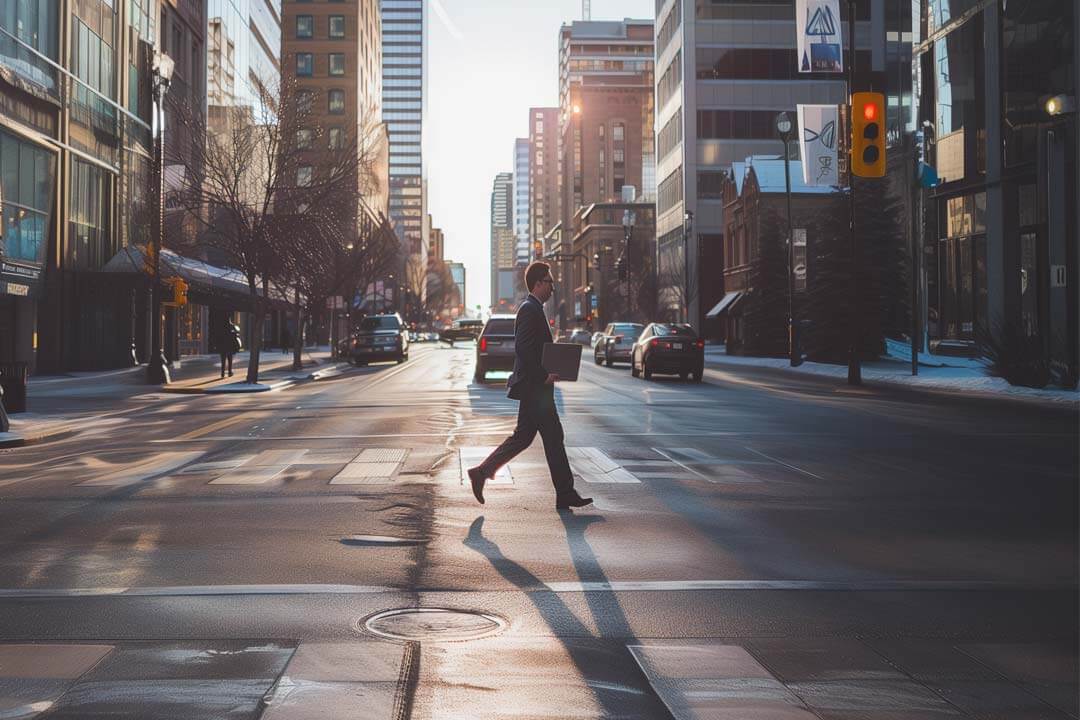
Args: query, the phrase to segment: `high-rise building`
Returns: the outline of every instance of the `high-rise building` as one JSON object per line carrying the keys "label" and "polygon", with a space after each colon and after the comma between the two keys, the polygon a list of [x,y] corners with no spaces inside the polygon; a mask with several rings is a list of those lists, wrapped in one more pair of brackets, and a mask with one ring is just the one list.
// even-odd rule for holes
{"label": "high-rise building", "polygon": [[445,238],[443,230],[437,227],[432,227],[430,231],[428,252],[431,263],[441,263],[445,258]]}
{"label": "high-rise building", "polygon": [[451,313],[452,317],[460,317],[465,314],[466,292],[466,268],[463,263],[446,260],[445,262],[449,269],[452,278],[456,288],[456,297],[451,299]]}
{"label": "high-rise building", "polygon": [[[845,102],[844,76],[798,73],[794,3],[787,2],[660,0],[657,4],[656,60],[657,238],[661,317],[686,319],[699,328],[704,314],[719,298],[722,288],[708,279],[720,278],[720,272],[703,272],[704,267],[720,267],[723,241],[722,181],[732,164],[756,155],[783,153],[775,125],[778,112],[788,111],[794,123],[796,104],[841,104]],[[871,28],[867,18],[856,26],[860,47],[868,46]],[[870,53],[859,50],[858,67],[869,69]],[[868,9],[872,3],[858,3]]]}
{"label": "high-rise building", "polygon": [[532,243],[530,259],[536,259],[545,254],[544,239],[553,228],[560,222],[558,108],[543,108],[535,107],[529,109],[529,144],[530,152],[528,194],[529,235]]}
{"label": "high-rise building", "polygon": [[[652,20],[627,20],[619,21],[578,21],[563,26],[560,31],[560,90],[559,129],[561,165],[561,218],[564,242],[573,237],[574,220],[583,206],[621,201],[626,187],[634,187],[634,200],[651,200],[655,183],[653,75],[654,32]],[[560,323],[564,324],[577,305],[574,299],[590,294],[586,257],[578,257],[564,265],[559,279],[555,304]],[[582,298],[579,305],[588,308],[591,301]]]}
{"label": "high-rise building", "polygon": [[921,224],[916,213],[915,235],[921,246],[921,286],[927,291],[919,311],[928,352],[972,355],[989,346],[988,337],[1005,353],[1023,348],[1033,368],[1044,368],[1041,381],[1073,387],[1080,372],[1080,284],[1077,270],[1080,259],[1080,142],[1076,104],[1080,95],[1080,9],[1072,0],[1006,0],[964,5],[964,13],[953,4],[924,1],[914,3],[914,114],[929,164],[935,168],[941,184],[923,191]]}
{"label": "high-rise building", "polygon": [[[158,0],[103,3],[65,1],[7,2],[0,3],[0,194],[0,362],[26,362],[34,373],[121,366],[132,362],[132,344],[145,335],[145,324],[132,321],[135,298],[145,306],[142,283],[99,272],[125,245],[146,244],[151,226],[152,147],[150,59],[158,43]],[[184,56],[183,83],[196,81],[204,72],[197,52]]]}
{"label": "high-rise building", "polygon": [[[515,256],[516,264],[520,267],[528,264],[531,250],[529,228],[530,224],[529,209],[530,148],[528,138],[519,138],[515,140],[514,151],[513,196],[513,222],[515,237]],[[517,295],[521,294],[519,287]]]}
{"label": "high-rise building", "polygon": [[390,217],[401,242],[405,261],[426,265],[427,239],[423,233],[423,220],[427,210],[423,177],[422,147],[426,65],[426,16],[424,0],[381,0],[382,8],[383,78],[383,116],[389,131]]}
{"label": "high-rise building", "polygon": [[312,108],[309,126],[299,131],[295,142],[305,150],[303,158],[311,164],[298,167],[297,172],[310,176],[319,163],[336,162],[333,156],[344,148],[355,148],[357,163],[355,182],[362,200],[357,208],[349,235],[356,236],[366,227],[378,223],[387,206],[388,184],[385,160],[385,137],[381,115],[382,93],[380,11],[378,0],[351,0],[344,2],[288,3],[284,5],[282,54],[283,76],[288,84],[294,83],[298,92],[306,94]]}
{"label": "high-rise building", "polygon": [[516,240],[513,224],[513,174],[508,172],[497,173],[493,185],[490,207],[491,287],[491,305],[493,313],[501,308],[505,310],[513,306],[515,297],[514,278],[516,274]]}

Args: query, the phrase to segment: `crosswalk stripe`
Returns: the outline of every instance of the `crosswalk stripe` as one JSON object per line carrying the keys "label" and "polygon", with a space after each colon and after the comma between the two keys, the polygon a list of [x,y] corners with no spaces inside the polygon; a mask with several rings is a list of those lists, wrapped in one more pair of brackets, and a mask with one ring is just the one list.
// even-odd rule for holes
{"label": "crosswalk stripe", "polygon": [[567,448],[567,455],[574,474],[582,478],[585,482],[594,483],[623,484],[640,483],[640,479],[614,461],[598,448],[592,447]]}
{"label": "crosswalk stripe", "polygon": [[78,486],[120,486],[133,484],[165,474],[184,466],[203,455],[202,451],[190,451],[188,452],[168,452],[160,453],[151,458],[119,471],[111,472],[105,475],[78,483]]}
{"label": "crosswalk stripe", "polygon": [[288,465],[276,465],[274,466],[244,466],[237,469],[213,480],[208,484],[217,485],[249,485],[264,484],[275,478],[287,469]]}
{"label": "crosswalk stripe", "polygon": [[[462,484],[469,483],[467,472],[468,468],[477,465],[489,456],[495,448],[494,446],[472,446],[459,448],[460,475]],[[507,464],[498,470],[493,478],[487,480],[487,485],[514,485],[514,479],[511,464]]]}

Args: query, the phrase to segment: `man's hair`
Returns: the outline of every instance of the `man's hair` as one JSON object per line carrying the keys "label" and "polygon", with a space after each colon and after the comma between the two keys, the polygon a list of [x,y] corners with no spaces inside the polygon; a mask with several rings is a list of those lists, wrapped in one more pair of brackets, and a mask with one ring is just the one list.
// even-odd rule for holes
{"label": "man's hair", "polygon": [[546,262],[540,261],[534,261],[526,267],[525,276],[525,283],[530,293],[536,284],[550,273],[551,266]]}

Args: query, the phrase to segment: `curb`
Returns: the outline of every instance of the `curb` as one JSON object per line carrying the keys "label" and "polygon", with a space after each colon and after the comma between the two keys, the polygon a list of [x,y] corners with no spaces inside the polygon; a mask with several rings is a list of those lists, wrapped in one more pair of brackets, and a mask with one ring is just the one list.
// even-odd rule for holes
{"label": "curb", "polygon": [[314,370],[307,373],[302,372],[287,376],[281,379],[250,386],[245,389],[238,389],[234,386],[240,383],[207,387],[164,387],[160,389],[162,393],[189,395],[209,394],[214,395],[233,395],[258,393],[283,390],[294,386],[345,375],[352,368],[348,364],[336,363],[325,368]]}
{"label": "curb", "polygon": [[50,440],[56,440],[75,435],[79,431],[69,424],[57,428],[52,431],[39,432],[26,435],[16,432],[0,433],[0,449],[7,449],[23,447]]}
{"label": "curb", "polygon": [[[943,385],[919,384],[907,382],[901,382],[888,378],[867,377],[863,376],[863,387],[872,388],[876,387],[927,395],[946,396],[956,399],[1012,403],[1017,403],[1040,409],[1075,411],[1080,405],[1080,395],[1075,399],[1057,399],[1018,394],[990,392],[983,390],[960,388]],[[787,377],[794,377],[825,382],[832,381],[845,382],[845,377],[820,373],[792,370],[786,367],[759,366],[711,360],[706,356],[706,369],[736,373],[740,370],[761,371]]]}

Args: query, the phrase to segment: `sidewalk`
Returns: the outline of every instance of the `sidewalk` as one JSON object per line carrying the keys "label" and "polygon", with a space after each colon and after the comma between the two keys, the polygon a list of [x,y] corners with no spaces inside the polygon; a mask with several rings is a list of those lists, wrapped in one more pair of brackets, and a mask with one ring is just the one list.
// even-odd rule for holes
{"label": "sidewalk", "polygon": [[260,382],[254,386],[244,382],[249,355],[245,352],[234,356],[234,376],[220,379],[220,358],[216,355],[185,357],[178,368],[170,368],[172,383],[167,386],[148,385],[145,381],[145,366],[97,372],[82,372],[59,376],[36,376],[30,378],[27,401],[29,412],[9,415],[11,432],[0,434],[0,448],[17,447],[50,439],[58,439],[91,426],[106,427],[110,418],[131,412],[151,404],[179,400],[181,395],[245,392],[266,392],[339,375],[350,367],[347,363],[331,361],[328,346],[304,349],[304,369],[292,371],[292,356],[275,351],[263,352],[260,359]]}
{"label": "sidewalk", "polygon": [[[984,364],[977,360],[934,356],[925,360],[920,356],[919,375],[911,376],[910,361],[884,357],[878,360],[862,362],[862,378],[873,383],[926,392],[960,394],[970,397],[1020,401],[1056,408],[1080,408],[1080,392],[1061,388],[1038,389],[1011,385],[1003,378],[986,375]],[[847,366],[810,362],[792,368],[787,358],[764,358],[727,355],[723,345],[707,345],[705,351],[706,365],[713,368],[730,367],[749,367],[774,369],[780,371],[847,379]]]}

